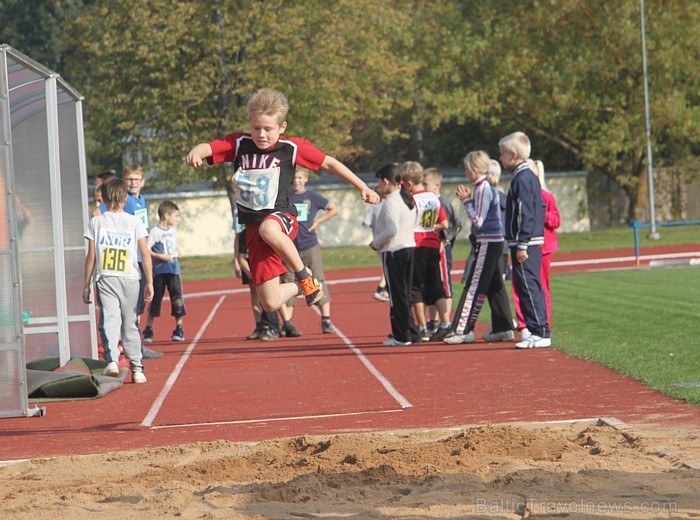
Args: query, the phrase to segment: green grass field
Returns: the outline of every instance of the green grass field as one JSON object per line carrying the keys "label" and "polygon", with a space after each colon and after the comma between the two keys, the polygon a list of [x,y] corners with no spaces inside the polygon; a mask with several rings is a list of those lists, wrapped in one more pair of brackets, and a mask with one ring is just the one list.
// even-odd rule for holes
{"label": "green grass field", "polygon": [[700,359],[697,340],[695,336],[698,317],[697,303],[700,299],[700,268],[696,267],[632,270],[557,275],[552,277],[553,321],[553,344],[568,354],[606,365],[623,374],[639,380],[667,395],[700,405],[700,387],[679,387],[674,385],[688,383],[700,383]]}
{"label": "green grass field", "polygon": [[[678,268],[627,270],[589,273],[561,274],[552,277],[553,320],[553,345],[570,355],[590,360],[609,367],[625,375],[637,379],[667,395],[700,405],[700,386],[673,386],[700,382],[700,358],[697,341],[694,337],[698,316],[697,303],[700,299],[700,267],[682,267]],[[565,252],[627,248],[634,247],[631,228],[614,228],[596,232],[559,235],[560,251]],[[187,280],[228,277],[233,275],[232,256],[216,257],[194,257],[182,259],[183,277]],[[380,267],[380,262],[376,254],[368,248],[353,247],[324,250],[324,263],[327,270],[355,267]],[[661,240],[651,241],[640,233],[640,247],[696,243],[696,227],[660,227]],[[464,260],[469,252],[468,242],[462,241],[455,246],[454,255],[456,260]],[[490,311],[486,305],[480,319],[489,322]],[[455,295],[462,289],[455,283]]]}
{"label": "green grass field", "polygon": [[[558,234],[559,252],[573,252],[627,248],[632,252],[634,247],[633,232],[630,227],[618,227],[604,230],[581,233]],[[233,275],[233,255],[221,256],[196,256],[183,258],[181,262],[183,269],[183,280],[195,280],[228,277]],[[324,249],[323,255],[325,270],[331,270],[356,267],[377,267],[381,265],[377,254],[368,247],[343,247]],[[644,236],[648,230],[640,230],[640,247],[645,247],[696,243],[697,227],[691,226],[659,228],[661,238],[653,242]],[[457,241],[454,251],[455,261],[465,260],[470,248],[467,239]]]}

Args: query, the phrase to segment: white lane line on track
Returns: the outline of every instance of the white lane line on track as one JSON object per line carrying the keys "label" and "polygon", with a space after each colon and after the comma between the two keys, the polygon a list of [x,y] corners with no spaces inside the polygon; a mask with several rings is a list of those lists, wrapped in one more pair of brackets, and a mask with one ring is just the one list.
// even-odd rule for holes
{"label": "white lane line on track", "polygon": [[[214,291],[210,291],[194,293],[188,293],[184,296],[187,298],[194,298],[220,295],[225,294],[236,294],[247,293],[251,290],[245,286],[245,288]],[[352,278],[333,280],[325,280],[328,285],[366,282],[373,281],[377,281],[381,278],[378,276],[373,276],[369,277]],[[164,297],[164,300],[169,300],[169,297]]]}
{"label": "white lane line on track", "polygon": [[390,409],[388,410],[380,410],[329,414],[298,416],[280,417],[256,419],[249,419],[233,421],[210,422],[196,423],[177,424],[153,426],[152,429],[186,428],[193,427],[236,425],[274,422],[319,419],[342,417],[388,413],[394,413],[403,412],[403,409]]}
{"label": "white lane line on track", "polygon": [[[636,260],[636,256],[624,256],[622,257],[596,258],[566,261],[552,261],[552,267],[595,265],[614,263],[622,263]],[[639,257],[640,261],[662,260],[666,259],[683,258],[700,258],[700,251],[696,252],[687,252],[647,255],[642,255]],[[202,292],[187,294],[185,298],[193,298],[222,295],[248,293],[250,289],[246,288]],[[332,280],[326,280],[327,285],[333,285],[377,281],[381,278],[378,276],[370,276],[368,277],[348,278]],[[455,276],[464,274],[462,270],[455,269],[450,272]],[[164,300],[169,300],[169,297],[165,297]]]}
{"label": "white lane line on track", "polygon": [[141,424],[144,427],[151,427],[167,396],[172,389],[184,366],[198,342],[209,325],[217,311],[225,299],[226,295],[222,295],[200,328],[195,337],[181,357],[177,364],[170,375],[159,395],[153,403],[148,413]]}
{"label": "white lane line on track", "polygon": [[[636,256],[626,256],[624,257],[596,258],[578,260],[564,261],[553,261],[551,265],[554,267],[559,266],[595,265],[602,264],[627,262],[636,260]],[[640,255],[640,261],[681,258],[700,257],[700,252],[681,252],[679,253],[658,254],[650,255]]]}
{"label": "white lane line on track", "polygon": [[[369,371],[382,385],[385,389],[403,409],[408,408],[412,408],[413,406],[408,400],[399,393],[388,379],[367,359],[360,349],[353,344],[342,331],[339,330],[335,324],[333,326],[336,333],[361,361]],[[320,317],[321,313],[317,306],[312,306],[312,308]]]}

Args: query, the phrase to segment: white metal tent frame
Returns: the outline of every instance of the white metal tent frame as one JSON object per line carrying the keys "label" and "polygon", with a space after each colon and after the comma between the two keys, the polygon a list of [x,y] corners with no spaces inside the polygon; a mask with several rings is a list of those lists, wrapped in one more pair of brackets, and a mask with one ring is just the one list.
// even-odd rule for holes
{"label": "white metal tent frame", "polygon": [[[16,374],[0,371],[0,417],[36,415],[28,406],[25,363],[27,359],[26,338],[32,335],[43,335],[56,341],[60,364],[64,365],[71,358],[70,334],[71,324],[78,324],[89,329],[89,357],[97,358],[97,346],[94,303],[69,313],[66,271],[66,255],[74,260],[78,255],[84,258],[86,248],[84,240],[73,233],[67,246],[64,237],[64,212],[81,212],[73,218],[72,228],[77,220],[85,228],[88,217],[87,181],[82,112],[83,97],[57,74],[7,45],[0,45],[0,150],[0,181],[4,175],[6,197],[7,227],[10,250],[0,251],[10,258],[14,313],[15,340],[9,343],[0,343],[0,355],[6,351],[16,357]],[[13,143],[13,130],[30,118],[43,115],[45,110],[48,143],[41,143],[41,152],[45,152],[47,161],[51,205],[50,209],[51,245],[24,250],[19,245],[15,198],[16,176],[23,173],[16,170],[17,164],[13,157],[13,149],[17,149],[17,142]],[[22,259],[24,254],[51,256],[55,287],[55,316],[47,315],[32,317],[23,311]],[[66,184],[70,173],[71,186],[80,183],[80,207],[63,207],[62,181]],[[60,140],[59,107],[69,126],[74,127],[76,135],[64,136],[65,142],[62,149]],[[62,152],[69,156],[71,171],[61,177]],[[22,75],[26,72],[27,81],[9,81],[13,72]],[[21,90],[25,89],[29,94],[13,95]],[[71,281],[75,287],[75,272]]]}

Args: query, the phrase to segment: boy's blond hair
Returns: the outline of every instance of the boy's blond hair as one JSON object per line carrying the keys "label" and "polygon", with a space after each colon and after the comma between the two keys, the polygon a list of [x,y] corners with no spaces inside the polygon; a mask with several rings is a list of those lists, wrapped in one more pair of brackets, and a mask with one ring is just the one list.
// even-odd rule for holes
{"label": "boy's blond hair", "polygon": [[424,180],[432,180],[436,182],[442,182],[442,175],[438,169],[434,167],[431,167],[424,170],[423,175]]}
{"label": "boy's blond hair", "polygon": [[545,170],[543,162],[539,160],[534,161],[535,167],[533,170],[538,176],[540,182],[541,188],[546,189],[545,174]]}
{"label": "boy's blond hair", "polygon": [[307,168],[296,165],[295,173],[299,173],[303,174],[306,178],[308,180],[312,171]]}
{"label": "boy's blond hair", "polygon": [[496,187],[500,181],[502,171],[500,164],[497,160],[490,159],[487,174],[487,182],[494,187]]}
{"label": "boy's blond hair", "polygon": [[262,88],[253,94],[248,103],[247,108],[247,114],[249,118],[256,114],[263,115],[276,116],[278,124],[282,124],[286,119],[289,108],[288,102],[286,98],[281,92],[267,88]]}
{"label": "boy's blond hair", "polygon": [[410,181],[414,184],[422,184],[424,179],[424,171],[422,166],[420,163],[413,161],[408,161],[400,164],[399,170],[401,181],[406,182]]}
{"label": "boy's blond hair", "polygon": [[130,164],[123,169],[122,177],[125,178],[128,174],[135,173],[139,174],[143,179],[144,175],[144,171],[142,166],[138,164]]}
{"label": "boy's blond hair", "polygon": [[124,206],[127,196],[127,189],[126,184],[123,179],[115,177],[102,184],[101,188],[103,200],[108,209],[109,210],[118,209]]}
{"label": "boy's blond hair", "polygon": [[463,162],[465,169],[469,170],[475,173],[477,178],[487,174],[489,167],[490,156],[484,151],[478,150],[470,152],[464,157]]}
{"label": "boy's blond hair", "polygon": [[517,160],[524,161],[530,157],[531,151],[531,144],[528,136],[524,132],[517,131],[506,136],[501,139],[498,144],[500,149],[506,150],[514,153]]}

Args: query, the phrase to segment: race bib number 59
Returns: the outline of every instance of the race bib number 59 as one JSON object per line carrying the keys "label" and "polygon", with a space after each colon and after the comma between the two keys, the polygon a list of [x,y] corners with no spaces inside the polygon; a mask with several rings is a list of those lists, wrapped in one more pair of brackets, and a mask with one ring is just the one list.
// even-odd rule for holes
{"label": "race bib number 59", "polygon": [[275,168],[261,169],[238,170],[233,177],[233,182],[238,188],[236,195],[236,201],[244,207],[254,210],[261,210],[274,208],[278,193],[280,171],[280,167]]}

